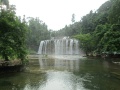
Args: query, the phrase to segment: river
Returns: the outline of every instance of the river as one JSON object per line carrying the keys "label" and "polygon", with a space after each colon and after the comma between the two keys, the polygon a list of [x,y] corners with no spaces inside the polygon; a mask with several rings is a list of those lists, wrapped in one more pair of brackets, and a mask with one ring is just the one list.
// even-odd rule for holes
{"label": "river", "polygon": [[26,68],[28,69],[24,72],[15,73],[1,74],[0,77],[0,90],[120,90],[120,79],[119,79],[112,74],[111,73],[113,72],[120,73],[119,71],[120,67],[119,65],[115,65],[105,60],[99,59],[81,58],[77,59],[73,58],[68,58],[70,59],[64,58],[60,59],[60,58],[41,58],[37,59],[32,59],[31,58],[30,63]]}

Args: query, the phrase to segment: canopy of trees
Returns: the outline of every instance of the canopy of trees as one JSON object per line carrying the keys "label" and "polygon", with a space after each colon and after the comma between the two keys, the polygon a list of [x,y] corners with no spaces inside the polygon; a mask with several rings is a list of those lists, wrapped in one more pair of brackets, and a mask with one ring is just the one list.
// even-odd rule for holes
{"label": "canopy of trees", "polygon": [[[50,32],[47,28],[47,25],[40,20],[39,18],[33,18],[31,17],[27,18],[26,19],[24,15],[23,21],[20,17],[16,16],[16,14],[15,9],[16,11],[15,5],[9,5],[9,0],[0,0],[1,7],[0,12],[0,59],[4,59],[6,61],[17,59],[19,59],[23,61],[25,60],[26,55],[29,50],[37,51],[41,40],[51,39],[50,38]],[[6,5],[7,7],[7,9],[3,9],[2,6],[2,5]],[[27,20],[28,22],[25,21]]]}
{"label": "canopy of trees", "polygon": [[[120,53],[120,47],[119,49],[120,41],[120,0],[110,0],[106,2],[99,7],[97,11],[93,12],[94,11],[90,11],[87,15],[83,16],[79,22],[75,22],[75,16],[73,13],[72,18],[72,24],[71,24],[67,26],[67,25],[63,28],[58,31],[56,31],[48,30],[47,25],[38,18],[33,18],[31,17],[27,18],[27,19],[28,22],[26,24],[24,19],[22,23],[21,21],[15,14],[15,5],[9,6],[9,2],[8,0],[0,0],[0,3],[6,4],[8,8],[9,7],[9,10],[5,11],[2,11],[0,14],[0,50],[1,50],[0,54],[5,60],[9,60],[10,58],[19,57],[23,57],[25,56],[21,54],[21,51],[24,55],[25,51],[25,42],[29,51],[30,50],[37,51],[41,40],[51,39],[49,38],[54,37],[56,37],[57,38],[65,36],[73,37],[79,40],[80,42],[80,48],[82,48],[85,52],[87,54],[95,52],[98,54],[105,53]],[[28,32],[27,30],[28,28]]]}
{"label": "canopy of trees", "polygon": [[28,30],[29,28],[27,35],[27,45],[28,49],[33,51],[37,51],[41,40],[45,40],[50,39],[50,32],[47,28],[47,25],[40,20],[39,18],[35,18],[29,17],[28,20]]}
{"label": "canopy of trees", "polygon": [[22,23],[21,21],[15,14],[12,10],[2,10],[0,14],[0,55],[3,59],[7,61],[12,59],[13,60],[17,58],[18,59],[24,60],[25,59],[26,51],[26,42],[25,44],[26,37],[27,27],[24,21]]}
{"label": "canopy of trees", "polygon": [[120,0],[109,0],[100,6],[97,11],[93,12],[94,11],[89,11],[91,12],[84,16],[83,16],[79,22],[74,22],[72,25],[66,26],[62,29],[54,33],[53,35],[58,37],[63,36],[68,36],[73,37],[79,40],[80,40],[80,48],[82,48],[86,53],[87,54],[95,52],[98,54],[107,53],[112,54],[116,53],[119,54],[120,52],[120,47],[119,49],[120,41]]}

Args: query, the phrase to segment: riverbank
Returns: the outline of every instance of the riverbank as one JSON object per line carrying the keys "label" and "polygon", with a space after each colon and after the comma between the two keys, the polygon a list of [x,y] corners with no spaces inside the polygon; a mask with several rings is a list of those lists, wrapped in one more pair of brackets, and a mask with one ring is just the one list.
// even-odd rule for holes
{"label": "riverbank", "polygon": [[1,60],[0,60],[0,73],[13,72],[18,72],[22,71],[24,66],[22,64],[21,60],[5,61]]}
{"label": "riverbank", "polygon": [[23,71],[23,65],[17,65],[13,66],[0,66],[0,74],[3,73],[14,72],[18,72]]}
{"label": "riverbank", "polygon": [[[27,59],[30,60],[35,60],[36,59],[37,60],[41,58],[46,58],[44,59],[48,58],[46,59],[51,58],[58,59],[62,60],[60,59],[69,60],[67,59],[72,60],[70,59],[75,60],[79,60],[79,58],[95,58],[93,59],[97,58],[100,59],[98,58],[103,58],[103,60],[108,60],[106,61],[113,63],[111,64],[120,65],[120,58],[112,58],[108,57],[104,58],[99,56],[88,56],[84,57],[86,56],[76,57],[76,55],[73,56],[75,57],[71,57],[68,55],[66,55],[62,56],[64,55],[55,56],[53,55],[54,56],[50,55],[45,56],[47,55],[41,55],[35,54],[33,55],[27,55]],[[18,72],[23,71],[24,66],[22,64],[20,60],[6,61],[4,61],[0,60],[0,73],[9,72]]]}
{"label": "riverbank", "polygon": [[113,60],[119,62],[120,62],[120,54],[94,54],[96,55],[91,54],[90,55],[84,56],[82,57],[91,58],[101,58],[106,60],[110,59],[108,60]]}

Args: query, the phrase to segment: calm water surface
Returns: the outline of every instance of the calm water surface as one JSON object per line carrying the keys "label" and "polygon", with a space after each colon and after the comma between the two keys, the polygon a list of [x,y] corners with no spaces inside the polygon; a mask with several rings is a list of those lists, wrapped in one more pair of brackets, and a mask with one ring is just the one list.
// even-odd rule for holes
{"label": "calm water surface", "polygon": [[120,79],[118,79],[111,74],[110,72],[119,72],[119,66],[118,66],[111,64],[104,60],[96,59],[85,59],[87,58],[79,59],[72,58],[68,59],[41,59],[41,57],[38,61],[38,59],[34,60],[30,60],[30,64],[27,68],[27,72],[15,73],[4,74],[0,75],[0,90],[120,90]]}

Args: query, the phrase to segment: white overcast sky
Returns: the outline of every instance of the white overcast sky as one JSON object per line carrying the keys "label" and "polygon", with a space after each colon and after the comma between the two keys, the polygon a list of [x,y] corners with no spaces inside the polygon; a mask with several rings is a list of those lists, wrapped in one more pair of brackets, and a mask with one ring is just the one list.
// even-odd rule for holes
{"label": "white overcast sky", "polygon": [[12,4],[16,5],[17,10],[16,11],[18,16],[22,16],[25,15],[27,17],[39,17],[40,19],[41,20],[47,24],[49,29],[56,30],[58,30],[62,28],[66,25],[67,25],[71,24],[71,20],[73,12],[75,15],[75,19],[76,21],[80,21],[81,17],[89,13],[91,9],[92,10],[94,11],[96,10],[105,2],[109,0],[9,0],[10,4]]}

